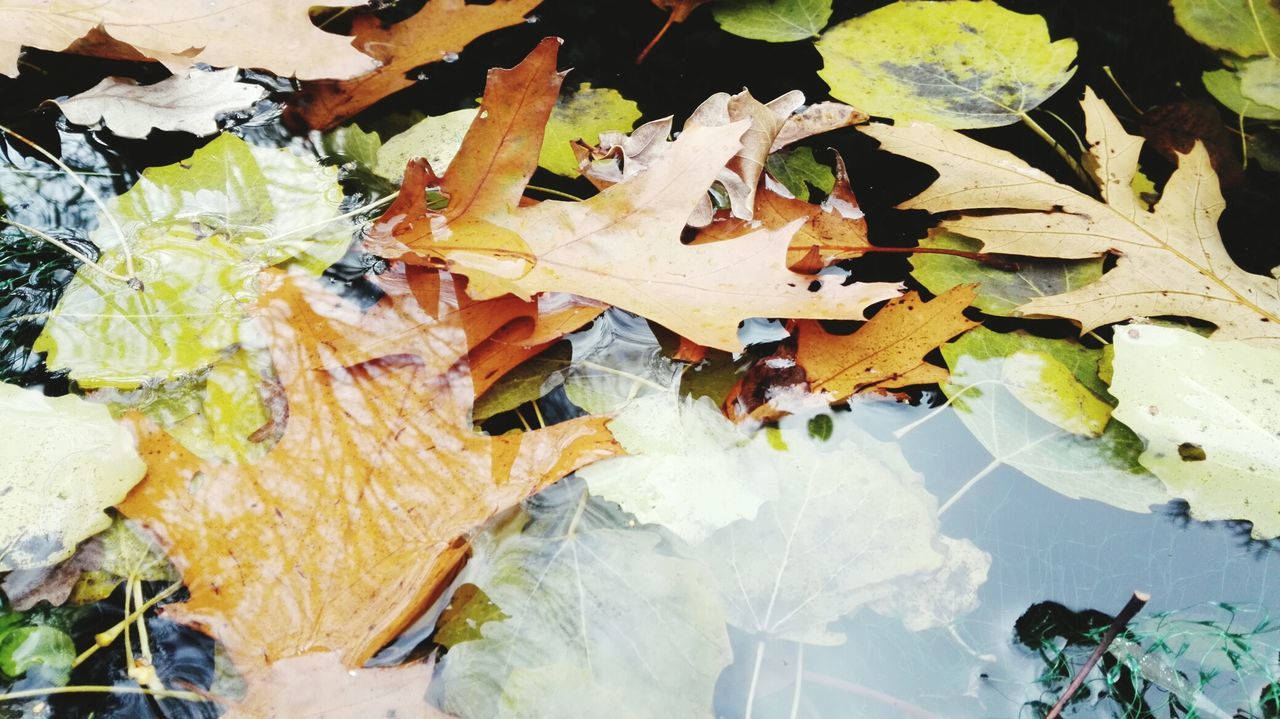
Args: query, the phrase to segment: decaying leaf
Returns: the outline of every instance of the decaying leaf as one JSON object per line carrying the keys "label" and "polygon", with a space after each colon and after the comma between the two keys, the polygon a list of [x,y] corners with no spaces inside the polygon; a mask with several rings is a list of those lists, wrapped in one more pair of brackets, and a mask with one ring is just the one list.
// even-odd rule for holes
{"label": "decaying leaf", "polygon": [[[469,346],[478,342],[458,306],[456,288],[446,277],[433,287],[411,287],[392,271],[381,285],[387,295],[367,313],[348,305],[306,276],[273,277],[259,316],[288,400],[289,414],[283,437],[264,459],[252,464],[209,463],[198,460],[163,432],[140,421],[140,447],[149,464],[148,477],[119,508],[152,531],[165,546],[192,594],[187,602],[165,608],[176,619],[199,626],[220,640],[251,685],[271,681],[270,664],[319,652],[337,653],[346,667],[358,666],[407,624],[443,587],[466,552],[465,535],[488,517],[578,467],[618,451],[600,418],[582,418],[534,432],[491,437],[472,431],[469,412],[474,396],[464,361]],[[379,348],[363,343],[361,334],[388,338]],[[351,367],[339,359],[362,354],[373,358]]]}
{"label": "decaying leaf", "polygon": [[982,241],[985,251],[1039,257],[1080,258],[1119,254],[1115,267],[1093,283],[1064,294],[1033,299],[1019,308],[1022,315],[1066,317],[1078,321],[1085,332],[1101,325],[1144,316],[1184,316],[1205,320],[1219,327],[1213,337],[1274,344],[1280,341],[1280,289],[1274,279],[1247,273],[1230,260],[1216,226],[1224,202],[1206,150],[1197,142],[1165,185],[1161,199],[1151,212],[1142,206],[1132,187],[1143,140],[1126,133],[1110,110],[1090,91],[1086,91],[1084,106],[1091,146],[1087,167],[1098,180],[1105,203],[1059,183],[1010,154],[977,142],[955,132],[917,123],[900,126],[873,125],[864,128],[888,150],[931,164],[942,176],[923,193],[899,206],[938,213],[1001,210],[961,215],[940,224],[946,230]]}
{"label": "decaying leaf", "polygon": [[900,120],[923,120],[953,129],[994,127],[1014,123],[1060,89],[1072,76],[1077,47],[1074,39],[1051,40],[1043,17],[1009,11],[992,0],[953,2],[901,0],[841,23],[826,32],[816,44],[825,61],[819,74],[831,88],[832,95],[868,113]]}
{"label": "decaying leaf", "polygon": [[[1080,436],[1080,412],[1105,401],[1106,387],[1097,375],[1102,353],[1067,340],[1050,340],[1022,333],[1001,334],[979,327],[941,348],[951,376],[941,387],[956,409],[957,416],[994,458],[979,474],[980,479],[1006,464],[1065,497],[1090,499],[1133,512],[1149,512],[1152,505],[1165,504],[1170,498],[1163,486],[1137,463],[1142,441],[1117,421],[1108,422],[1099,438]],[[1051,371],[1046,375],[1039,367],[1064,367],[1068,372]]]}
{"label": "decaying leaf", "polygon": [[112,419],[106,407],[72,395],[50,398],[37,391],[0,382],[0,432],[6,439],[0,449],[0,571],[35,568],[54,564],[70,556],[79,542],[109,527],[112,519],[103,511],[121,500],[142,477],[146,469],[127,430]]}
{"label": "decaying leaf", "polygon": [[1252,521],[1254,538],[1270,539],[1280,536],[1280,501],[1277,497],[1277,483],[1280,479],[1280,356],[1280,349],[1255,347],[1238,341],[1215,341],[1181,329],[1149,325],[1132,325],[1119,328],[1115,336],[1114,376],[1109,390],[1120,401],[1114,415],[1148,441],[1139,461],[1167,485],[1171,494],[1188,500],[1192,515],[1201,520],[1240,519]]}
{"label": "decaying leaf", "polygon": [[[659,529],[630,526],[625,515],[588,495],[578,483],[554,488],[530,501],[527,515],[518,515],[500,531],[482,534],[460,579],[476,586],[509,618],[483,622],[479,638],[454,644],[441,663],[441,673],[431,692],[441,708],[463,717],[527,718],[552,716],[711,717],[715,682],[731,657],[723,610],[704,569],[698,563],[674,554],[660,545],[664,538]],[[471,618],[464,613],[452,621],[463,624]]]}
{"label": "decaying leaf", "polygon": [[152,85],[140,86],[134,80],[109,77],[90,89],[66,99],[55,101],[70,122],[91,127],[100,121],[117,136],[128,138],[145,138],[153,129],[189,133],[199,136],[213,135],[218,131],[217,119],[220,114],[248,108],[267,94],[262,86],[236,82],[237,71],[234,67],[216,71],[191,70],[184,75],[175,75]]}
{"label": "decaying leaf", "polygon": [[[210,3],[206,0],[20,0],[0,6],[0,74],[16,76],[22,46],[55,51],[70,50],[86,54],[123,59],[152,59],[160,61],[177,74],[183,74],[197,62],[220,68],[235,66],[269,70],[278,75],[303,79],[354,77],[377,68],[377,61],[356,49],[349,38],[327,33],[313,25],[308,14],[313,0],[274,0],[267,2]],[[325,0],[328,6],[345,7],[363,5],[365,0]]]}
{"label": "decaying leaf", "polygon": [[100,265],[125,275],[131,259],[142,283],[141,290],[82,265],[51,315],[34,348],[47,353],[50,368],[67,369],[83,387],[134,387],[151,378],[171,378],[209,366],[228,347],[240,341],[245,316],[242,305],[254,301],[257,273],[265,266],[291,261],[318,274],[344,253],[350,241],[350,223],[339,218],[342,195],[335,168],[325,168],[282,149],[259,148],[231,135],[222,135],[180,163],[146,170],[134,188],[106,203],[106,213],[90,237],[101,250]]}
{"label": "decaying leaf", "polygon": [[376,69],[357,77],[353,74],[332,77],[342,80],[308,83],[291,112],[309,127],[320,129],[331,127],[353,116],[381,99],[414,83],[413,71],[420,66],[445,60],[459,53],[474,39],[489,32],[522,23],[525,15],[540,4],[542,0],[496,0],[484,4],[462,0],[430,0],[413,16],[387,27],[372,13],[359,14],[352,23],[353,45],[364,49],[381,64]]}
{"label": "decaying leaf", "polygon": [[[840,285],[830,277],[807,277],[790,272],[785,266],[787,247],[801,220],[774,231],[763,228],[731,241],[683,246],[679,240],[686,221],[726,164],[740,149],[746,122],[719,127],[688,128],[649,169],[582,202],[547,201],[532,207],[519,207],[523,188],[535,168],[543,129],[562,77],[554,70],[558,41],[546,39],[526,61],[511,71],[492,71],[481,111],[441,185],[451,200],[444,212],[389,210],[370,237],[370,248],[382,255],[446,263],[470,279],[469,292],[478,297],[493,297],[509,292],[526,297],[539,292],[560,291],[587,296],[642,315],[704,346],[737,351],[737,323],[749,317],[861,318],[866,306],[899,294],[899,285],[884,283]],[[422,194],[420,186],[406,186],[402,192],[411,197]]]}

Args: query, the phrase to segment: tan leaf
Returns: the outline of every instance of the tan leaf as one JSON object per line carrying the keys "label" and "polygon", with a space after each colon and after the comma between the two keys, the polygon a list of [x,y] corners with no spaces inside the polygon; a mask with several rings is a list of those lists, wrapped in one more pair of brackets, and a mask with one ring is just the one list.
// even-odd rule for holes
{"label": "tan leaf", "polygon": [[1280,290],[1275,279],[1251,274],[1238,267],[1227,254],[1216,225],[1224,203],[1207,151],[1197,142],[1166,183],[1159,203],[1149,212],[1132,190],[1143,140],[1125,132],[1112,112],[1089,90],[1083,100],[1091,152],[1086,164],[1102,189],[1103,202],[1059,183],[1010,154],[989,147],[956,132],[916,122],[903,126],[871,125],[861,129],[881,141],[883,148],[933,165],[941,174],[932,186],[900,207],[961,215],[943,222],[942,228],[982,241],[985,251],[1039,257],[1075,258],[1118,255],[1115,267],[1093,283],[1069,293],[1034,299],[1020,307],[1021,315],[1068,317],[1080,323],[1083,331],[1136,317],[1179,316],[1198,318],[1218,325],[1214,337],[1274,344],[1280,341]]}
{"label": "tan leaf", "polygon": [[389,668],[349,669],[335,653],[313,653],[276,662],[263,670],[262,678],[250,684],[247,696],[224,715],[225,719],[346,719],[354,717],[395,717],[399,719],[445,719],[449,716],[428,705],[425,695],[433,674],[433,663],[416,663]]}

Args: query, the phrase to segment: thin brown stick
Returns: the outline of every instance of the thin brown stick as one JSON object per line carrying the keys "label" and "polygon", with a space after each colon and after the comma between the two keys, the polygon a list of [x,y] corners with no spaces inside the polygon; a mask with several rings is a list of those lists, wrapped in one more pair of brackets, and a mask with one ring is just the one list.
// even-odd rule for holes
{"label": "thin brown stick", "polygon": [[1124,630],[1128,623],[1145,605],[1150,599],[1150,595],[1141,591],[1135,591],[1122,610],[1117,614],[1096,648],[1085,663],[1080,669],[1059,699],[1045,717],[1045,719],[1058,719],[1070,699],[1082,685],[1085,679],[1117,636]]}
{"label": "thin brown stick", "polygon": [[643,63],[647,56],[662,38],[674,23],[675,19],[675,12],[673,11],[669,14],[665,23],[662,27],[652,39],[645,47],[638,56],[635,61],[637,65]]}

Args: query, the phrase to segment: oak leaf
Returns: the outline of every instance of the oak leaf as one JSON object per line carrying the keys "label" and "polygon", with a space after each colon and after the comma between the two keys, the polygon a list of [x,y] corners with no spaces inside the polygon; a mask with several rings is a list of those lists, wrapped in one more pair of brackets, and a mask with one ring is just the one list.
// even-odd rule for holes
{"label": "oak leaf", "polygon": [[[450,203],[442,213],[390,208],[368,237],[369,247],[379,254],[424,263],[443,263],[470,279],[469,292],[479,299],[509,293],[527,297],[540,292],[561,291],[582,295],[640,314],[699,344],[726,350],[741,350],[736,325],[745,318],[766,316],[860,319],[867,305],[899,295],[901,285],[889,283],[838,284],[832,277],[801,276],[786,269],[787,247],[804,220],[795,220],[778,230],[760,229],[730,241],[685,246],[679,242],[686,221],[728,161],[739,151],[746,123],[687,129],[648,169],[582,202],[547,201],[532,207],[520,207],[523,189],[536,167],[543,131],[563,75],[554,71],[558,40],[548,38],[516,69],[491,71],[481,111],[440,186]],[[423,187],[405,185],[402,194],[420,196]]]}
{"label": "oak leaf", "polygon": [[1274,279],[1251,274],[1238,267],[1227,253],[1215,224],[1225,205],[1207,152],[1199,141],[1180,160],[1155,208],[1148,212],[1132,189],[1143,140],[1126,133],[1107,106],[1087,89],[1083,104],[1091,149],[1085,163],[1101,187],[1103,202],[1059,183],[1010,154],[976,142],[956,132],[918,123],[901,126],[871,125],[863,129],[890,151],[933,165],[942,176],[918,196],[900,205],[903,209],[924,209],[936,213],[962,213],[941,223],[943,229],[982,241],[985,251],[1038,257],[1079,258],[1118,254],[1115,267],[1094,282],[1070,292],[1031,300],[1019,308],[1022,315],[1065,317],[1078,321],[1085,332],[1101,325],[1144,316],[1180,316],[1198,318],[1217,325],[1214,339],[1235,339],[1272,344],[1280,343],[1280,291]]}
{"label": "oak leaf", "polygon": [[[469,416],[473,395],[464,359],[471,340],[457,310],[456,289],[444,278],[434,305],[422,304],[404,281],[381,282],[386,295],[368,314],[337,305],[318,281],[296,275],[272,279],[259,316],[289,403],[287,426],[278,444],[259,463],[243,464],[202,463],[164,433],[139,421],[140,453],[148,460],[149,475],[118,508],[154,532],[181,572],[192,597],[165,610],[178,620],[199,626],[221,641],[251,686],[271,682],[271,664],[315,653],[337,653],[348,667],[359,666],[439,593],[466,552],[465,535],[487,518],[582,465],[618,452],[601,418],[582,418],[534,432],[491,437],[473,432]],[[340,359],[361,347],[359,339],[343,347],[354,326],[396,339],[385,355],[350,367]]]}
{"label": "oak leaf", "polygon": [[[0,6],[0,74],[16,76],[22,46],[54,51],[65,50],[119,59],[157,59],[179,75],[197,63],[220,67],[238,66],[264,69],[278,75],[303,79],[354,77],[375,69],[377,61],[353,47],[351,39],[319,30],[310,20],[311,0],[273,0],[269,2],[234,2],[199,0],[17,0]],[[325,5],[340,7],[362,6],[366,0],[326,0]]]}
{"label": "oak leaf", "polygon": [[483,4],[458,0],[430,0],[413,16],[387,27],[374,14],[361,14],[353,21],[354,45],[364,49],[382,64],[376,70],[348,80],[309,83],[291,113],[310,127],[324,129],[348,119],[384,97],[415,84],[412,72],[416,67],[453,58],[471,41],[489,32],[522,23],[525,15],[540,4],[542,0],[497,0]]}

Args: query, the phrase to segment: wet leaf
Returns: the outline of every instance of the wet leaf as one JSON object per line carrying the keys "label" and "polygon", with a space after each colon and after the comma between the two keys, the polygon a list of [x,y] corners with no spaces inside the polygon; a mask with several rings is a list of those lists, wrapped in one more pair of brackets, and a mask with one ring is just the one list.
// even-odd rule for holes
{"label": "wet leaf", "polygon": [[267,667],[259,680],[249,684],[249,691],[240,704],[232,706],[223,716],[227,719],[283,719],[287,717],[305,717],[309,719],[348,719],[352,717],[393,717],[397,719],[452,719],[428,705],[424,696],[431,682],[433,667],[430,663],[414,662],[390,668],[351,668],[336,653],[311,653],[275,662]]}
{"label": "wet leaf", "polygon": [[[939,294],[961,284],[976,282],[978,290],[972,304],[987,314],[1007,317],[1016,315],[1017,308],[1033,299],[1074,291],[1101,277],[1103,262],[1101,258],[1067,261],[1018,258],[1016,270],[1003,270],[975,260],[953,255],[918,253],[911,256],[912,276],[933,293]],[[931,230],[928,237],[920,241],[919,247],[975,252],[982,250],[981,242],[944,230]]]}
{"label": "wet leaf", "polygon": [[771,42],[785,42],[802,40],[818,36],[829,20],[832,10],[832,0],[738,0],[734,2],[722,2],[713,6],[714,18],[723,30],[743,37]]}
{"label": "wet leaf", "polygon": [[1170,0],[1176,21],[1189,35],[1200,43],[1244,57],[1273,54],[1273,49],[1280,48],[1280,9],[1266,0]]}
{"label": "wet leaf", "polygon": [[836,179],[830,168],[816,160],[812,148],[800,147],[792,151],[783,151],[769,155],[765,165],[768,173],[785,187],[795,198],[805,201],[810,199],[810,185],[824,194],[832,192]]}
{"label": "wet leaf", "polygon": [[465,717],[611,716],[626,717],[711,717],[714,684],[731,657],[722,609],[702,566],[665,550],[660,530],[627,526],[626,517],[591,497],[576,484],[548,490],[530,503],[527,516],[516,516],[516,528],[481,535],[461,579],[480,588],[510,619],[483,622],[480,638],[454,645],[443,660],[433,696],[444,710]]}
{"label": "wet leaf", "polygon": [[606,314],[589,329],[573,338],[572,362],[564,374],[566,394],[573,403],[591,414],[613,413],[639,398],[652,394],[671,394],[677,391],[684,366],[667,358],[647,321],[615,310]]}
{"label": "wet leaf", "polygon": [[1244,63],[1238,71],[1241,93],[1250,101],[1268,107],[1280,107],[1280,59],[1273,57],[1267,57]]}
{"label": "wet leaf", "polygon": [[614,89],[591,87],[590,83],[582,83],[575,92],[561,96],[553,109],[546,125],[539,163],[541,167],[567,177],[578,177],[579,164],[570,145],[574,140],[596,141],[601,134],[608,132],[629,132],[641,115],[638,106]]}
{"label": "wet leaf", "polygon": [[1101,186],[1105,203],[1059,183],[1010,154],[976,142],[960,134],[918,123],[902,126],[870,125],[865,131],[880,140],[885,149],[932,164],[942,175],[927,190],[899,207],[941,213],[960,212],[959,217],[942,221],[941,228],[983,242],[983,251],[1052,258],[1081,258],[1118,254],[1115,267],[1090,284],[1067,293],[1033,299],[1019,308],[1021,315],[1065,317],[1077,321],[1084,331],[1106,324],[1144,316],[1186,316],[1217,324],[1216,339],[1241,339],[1268,344],[1280,343],[1280,291],[1274,279],[1248,273],[1231,261],[1215,224],[1225,205],[1208,154],[1198,142],[1164,186],[1163,195],[1153,211],[1146,211],[1132,189],[1143,139],[1126,133],[1110,110],[1089,90],[1084,101],[1091,155],[1085,164]]}
{"label": "wet leaf", "polygon": [[148,169],[130,191],[107,202],[107,210],[126,234],[122,241],[111,222],[102,217],[91,238],[103,252],[99,264],[120,274],[127,273],[126,246],[144,287],[140,291],[82,265],[35,343],[35,350],[48,352],[47,365],[67,370],[83,387],[134,387],[151,378],[172,378],[209,366],[224,349],[242,340],[245,306],[253,303],[256,292],[255,276],[263,267],[288,260],[317,273],[342,256],[350,242],[350,224],[338,218],[342,194],[333,168],[322,168],[285,150],[259,148],[230,135],[222,135],[181,163]]}
{"label": "wet leaf", "polygon": [[1280,503],[1275,490],[1280,466],[1280,350],[1231,341],[1215,341],[1178,328],[1131,324],[1116,331],[1111,391],[1119,401],[1115,416],[1148,441],[1139,461],[1167,485],[1171,494],[1187,500],[1196,519],[1243,519],[1253,522],[1252,536],[1262,540],[1280,536]]}
{"label": "wet leaf", "polygon": [[870,114],[893,118],[899,121],[920,120],[955,129],[993,127],[1014,123],[1059,90],[1072,76],[1077,47],[1074,39],[1051,41],[1044,18],[1006,10],[992,0],[969,2],[925,2],[918,0],[901,0],[830,28],[816,44],[825,61],[819,74],[831,88],[832,95]]}
{"label": "wet leaf", "polygon": [[[469,347],[478,345],[476,310],[459,309],[456,287],[447,277],[412,284],[394,270],[380,277],[384,299],[364,312],[301,274],[272,278],[259,315],[288,401],[288,422],[280,442],[260,461],[246,465],[201,462],[160,430],[139,421],[140,447],[149,464],[148,477],[119,508],[154,533],[178,567],[192,595],[187,602],[165,608],[175,619],[201,627],[220,640],[248,682],[270,694],[271,663],[320,652],[337,653],[348,668],[358,666],[413,619],[443,588],[466,551],[464,536],[488,517],[578,467],[617,451],[600,418],[582,418],[534,432],[491,437],[472,431],[469,412],[475,395],[463,360]],[[383,338],[382,344],[367,344],[368,335]]]}
{"label": "wet leaf", "polygon": [[1239,73],[1231,70],[1220,69],[1206,72],[1202,76],[1202,80],[1209,93],[1230,110],[1238,115],[1263,120],[1280,120],[1280,108],[1260,103],[1245,96],[1241,86],[1242,81]]}
{"label": "wet leaf", "polygon": [[916,384],[932,384],[946,379],[946,370],[925,361],[925,356],[953,337],[979,325],[961,314],[975,299],[974,285],[960,285],[929,301],[922,301],[918,293],[912,292],[891,301],[854,333],[842,336],[829,334],[816,322],[802,321],[797,324],[798,343],[796,361],[805,371],[811,391],[830,393],[833,400],[842,400],[872,387],[895,388]]}
{"label": "wet leaf", "polygon": [[628,455],[601,462],[579,471],[578,475],[586,480],[593,496],[617,503],[643,523],[659,524],[693,545],[703,541],[716,530],[736,520],[753,519],[762,503],[777,496],[779,477],[739,460],[735,451],[748,440],[709,400],[678,399],[674,394],[647,394],[627,405],[609,423],[609,428]]}
{"label": "wet leaf", "polygon": [[376,173],[390,179],[399,180],[404,176],[406,163],[415,158],[425,158],[435,172],[442,173],[446,171],[455,156],[468,129],[478,113],[478,109],[463,109],[437,116],[427,117],[414,125],[409,129],[390,138],[378,148],[374,168]]}
{"label": "wet leaf", "polygon": [[366,48],[380,64],[377,68],[358,77],[353,74],[332,77],[342,80],[308,83],[291,111],[306,125],[318,129],[331,127],[355,115],[388,95],[411,86],[420,78],[416,68],[432,63],[454,60],[470,42],[487,33],[523,23],[526,15],[540,4],[542,0],[495,0],[484,4],[463,0],[427,0],[420,10],[410,17],[387,27],[376,14],[369,12],[359,13],[352,23],[353,38],[341,38],[358,47]]}
{"label": "wet leaf", "polygon": [[[218,67],[260,68],[282,76],[303,79],[352,77],[375,69],[377,61],[353,47],[350,39],[324,32],[311,23],[309,12],[314,3],[310,0],[282,0],[264,3],[209,4],[206,0],[67,0],[55,3],[8,4],[0,13],[0,74],[17,77],[21,47],[61,51],[74,44],[75,52],[119,59],[156,59],[180,75],[197,63]],[[364,0],[335,0],[330,6],[347,7],[365,4]]]}
{"label": "wet leaf", "polygon": [[[839,619],[865,607],[899,619],[916,629],[948,624],[977,605],[977,590],[985,581],[990,558],[966,540],[953,540],[939,534],[936,499],[923,488],[923,477],[912,470],[895,446],[875,440],[846,422],[840,422],[834,437],[826,442],[809,437],[804,420],[785,421],[783,434],[771,441],[766,433],[757,436],[739,460],[777,473],[781,479],[778,499],[764,504],[755,520],[739,520],[721,529],[696,548],[696,555],[712,570],[729,609],[729,622],[764,639],[781,639],[827,645],[842,643],[844,636],[833,624]],[[916,600],[894,598],[903,594],[916,595]],[[946,588],[942,587],[943,576],[951,577]],[[941,590],[927,593],[926,586]]]}
{"label": "wet leaf", "polygon": [[[956,408],[957,416],[994,458],[980,473],[984,476],[1004,463],[1052,490],[1067,497],[1090,499],[1130,511],[1143,512],[1170,499],[1160,482],[1145,472],[1136,459],[1142,448],[1141,441],[1122,425],[1112,420],[1098,439],[1087,439],[1044,418],[1075,419],[1083,403],[1094,407],[1094,402],[1080,399],[1090,393],[1097,402],[1106,397],[1106,388],[1097,375],[1102,353],[1066,340],[1050,340],[1022,333],[1001,334],[978,327],[941,349],[952,376],[940,386]],[[1051,373],[1048,379],[1061,385],[1052,391],[1027,392],[1028,366],[1065,366],[1071,374]]]}
{"label": "wet leaf", "polygon": [[115,423],[107,409],[71,394],[53,399],[35,391],[0,382],[0,434],[7,438],[0,449],[0,566],[0,571],[47,566],[69,557],[81,541],[109,527],[112,519],[103,511],[121,500],[142,478],[146,469],[127,430]]}
{"label": "wet leaf", "polygon": [[561,374],[570,364],[572,346],[566,342],[561,342],[534,358],[522,363],[477,399],[472,415],[477,422],[514,409],[526,403],[535,401],[564,382]]}
{"label": "wet leaf", "polygon": [[116,136],[128,138],[145,138],[153,129],[190,133],[201,137],[218,133],[217,117],[222,114],[246,109],[265,97],[266,89],[260,86],[236,81],[237,69],[229,68],[217,71],[190,70],[186,75],[175,75],[152,85],[139,86],[135,80],[109,77],[90,89],[69,98],[55,102],[69,121],[78,125],[93,126],[100,121]]}
{"label": "wet leaf", "polygon": [[739,152],[746,122],[724,126],[687,128],[649,169],[582,202],[547,201],[531,207],[518,207],[523,188],[536,166],[542,130],[553,104],[561,75],[554,70],[558,41],[546,40],[519,68],[492,72],[480,114],[442,185],[451,202],[443,213],[410,217],[389,211],[371,237],[372,249],[387,257],[415,254],[427,261],[442,259],[470,280],[469,291],[477,297],[493,297],[509,292],[526,297],[539,292],[562,291],[589,297],[644,316],[697,343],[719,349],[738,350],[737,324],[747,317],[780,316],[859,318],[869,304],[898,295],[899,287],[892,283],[839,284],[829,277],[806,278],[785,269],[786,248],[800,221],[777,231],[762,229],[729,242],[683,245],[679,241],[686,222],[728,162]]}
{"label": "wet leaf", "polygon": [[75,647],[70,637],[63,631],[52,626],[35,625],[18,627],[0,631],[0,674],[13,678],[23,676],[36,669],[44,680],[56,685],[63,684],[69,679],[75,654]]}

